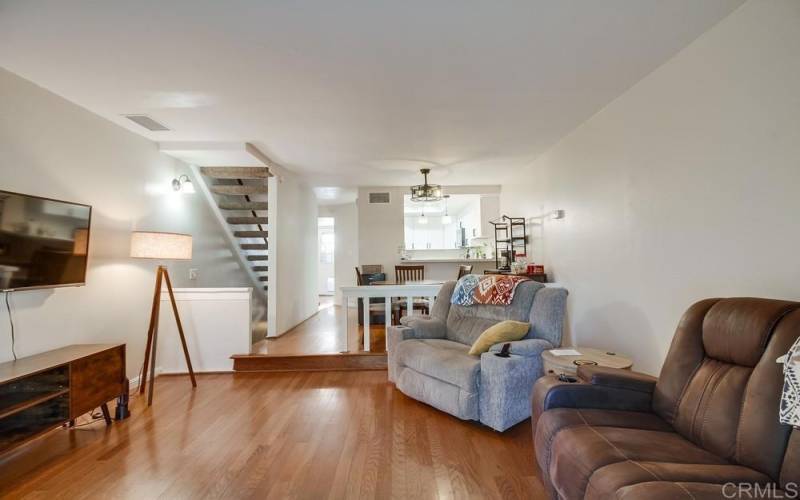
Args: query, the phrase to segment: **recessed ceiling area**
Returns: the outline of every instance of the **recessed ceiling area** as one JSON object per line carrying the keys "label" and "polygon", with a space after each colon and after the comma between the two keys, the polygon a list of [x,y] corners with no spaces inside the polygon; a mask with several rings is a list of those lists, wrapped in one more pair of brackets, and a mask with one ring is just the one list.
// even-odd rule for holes
{"label": "recessed ceiling area", "polygon": [[[375,0],[266,2],[255,0],[173,0],[165,2],[27,0],[0,5],[0,65],[136,133],[159,142],[202,141],[252,143],[276,161],[320,187],[352,187],[362,185],[408,185],[419,180],[418,168],[432,168],[431,182],[446,184],[497,184],[505,180],[740,5],[742,0],[672,0],[404,1]],[[124,114],[143,114],[169,126],[170,131],[150,132],[124,118]]]}

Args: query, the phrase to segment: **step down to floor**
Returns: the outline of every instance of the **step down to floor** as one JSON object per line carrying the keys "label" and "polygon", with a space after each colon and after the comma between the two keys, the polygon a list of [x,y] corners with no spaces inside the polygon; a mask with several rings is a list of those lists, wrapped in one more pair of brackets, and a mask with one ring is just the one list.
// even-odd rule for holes
{"label": "step down to floor", "polygon": [[247,225],[268,224],[268,217],[235,217],[227,217],[226,220],[228,224],[235,225]]}
{"label": "step down to floor", "polygon": [[267,250],[268,248],[268,244],[266,243],[259,243],[255,244],[251,243],[244,243],[240,245],[240,246],[242,250]]}
{"label": "step down to floor", "polygon": [[213,178],[222,179],[262,179],[271,177],[271,175],[268,168],[264,167],[201,167],[200,170],[203,175]]}
{"label": "step down to floor", "polygon": [[209,188],[212,193],[224,195],[242,195],[263,194],[267,194],[267,186],[263,185],[214,185]]}
{"label": "step down to floor", "polygon": [[248,261],[264,261],[269,259],[268,255],[247,255],[246,257]]}
{"label": "step down to floor", "polygon": [[252,271],[257,272],[267,272],[269,269],[269,267],[264,265],[261,265],[257,266],[252,266]]}
{"label": "step down to floor", "polygon": [[226,200],[218,202],[218,207],[223,210],[268,210],[268,202],[228,201]]}
{"label": "step down to floor", "polygon": [[264,238],[268,237],[268,231],[234,231],[233,233],[235,237],[240,238]]}
{"label": "step down to floor", "polygon": [[330,354],[295,355],[233,355],[234,371],[284,372],[291,371],[339,371],[362,370],[387,370],[387,358],[385,353],[332,353]]}

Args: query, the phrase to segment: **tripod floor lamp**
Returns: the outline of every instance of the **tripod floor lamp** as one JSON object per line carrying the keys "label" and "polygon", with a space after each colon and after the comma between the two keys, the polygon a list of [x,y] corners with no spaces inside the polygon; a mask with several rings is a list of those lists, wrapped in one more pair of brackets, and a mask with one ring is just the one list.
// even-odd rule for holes
{"label": "tripod floor lamp", "polygon": [[[139,387],[139,393],[144,394],[148,380],[148,367],[150,382],[148,393],[148,407],[152,404],[154,386],[157,344],[162,284],[165,280],[193,388],[197,386],[185,337],[168,271],[166,265],[160,264],[156,271],[156,280],[146,345],[145,356]],[[192,256],[192,236],[186,234],[136,231],[132,233],[131,242],[130,257],[137,258],[162,260],[189,260]]]}

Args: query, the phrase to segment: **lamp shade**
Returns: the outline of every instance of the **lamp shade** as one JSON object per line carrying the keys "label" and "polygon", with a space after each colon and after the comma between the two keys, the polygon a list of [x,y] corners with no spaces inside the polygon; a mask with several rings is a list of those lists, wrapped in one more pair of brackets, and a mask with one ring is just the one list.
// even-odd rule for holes
{"label": "lamp shade", "polygon": [[155,232],[136,231],[132,233],[131,240],[130,256],[134,258],[141,258],[167,260],[188,260],[192,258],[192,236],[187,234]]}

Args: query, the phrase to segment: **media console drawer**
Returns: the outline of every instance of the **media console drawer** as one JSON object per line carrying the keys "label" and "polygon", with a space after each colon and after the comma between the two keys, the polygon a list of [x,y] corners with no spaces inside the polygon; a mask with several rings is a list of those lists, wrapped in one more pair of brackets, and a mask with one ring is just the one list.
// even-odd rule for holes
{"label": "media console drawer", "polygon": [[124,345],[120,345],[75,361],[70,364],[70,384],[71,392],[70,415],[73,419],[98,407],[100,402],[107,402],[122,394],[125,376],[125,352]]}
{"label": "media console drawer", "polygon": [[[127,382],[125,366],[125,344],[90,344],[86,345],[74,345],[0,364],[0,454],[26,442],[56,427],[72,422],[76,417],[100,407],[108,425],[111,421],[107,405],[108,401],[123,396],[123,402],[127,401]],[[128,415],[125,410],[119,415]]]}

